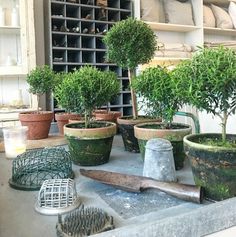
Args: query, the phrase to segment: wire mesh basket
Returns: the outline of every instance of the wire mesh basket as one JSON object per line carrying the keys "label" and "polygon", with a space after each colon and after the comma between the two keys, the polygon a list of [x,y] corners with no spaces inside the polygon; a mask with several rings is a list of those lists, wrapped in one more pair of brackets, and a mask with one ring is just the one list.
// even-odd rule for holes
{"label": "wire mesh basket", "polygon": [[80,206],[81,203],[76,191],[76,188],[74,180],[70,179],[53,179],[49,180],[45,180],[42,185],[39,192],[37,201],[35,205],[35,210],[40,213],[42,214],[49,215],[53,215],[65,213],[71,211],[79,206]]}
{"label": "wire mesh basket", "polygon": [[81,205],[80,207],[68,213],[63,219],[61,215],[58,215],[58,222],[56,226],[57,236],[58,237],[84,237],[111,230],[115,228],[113,221],[113,217],[108,215],[105,211],[99,208],[94,207],[90,207],[84,208],[84,205]]}
{"label": "wire mesh basket", "polygon": [[73,178],[74,176],[72,169],[72,162],[69,153],[63,148],[46,148],[42,149],[37,149],[29,151],[17,156],[16,160],[13,160],[12,167],[12,177],[9,181],[9,183],[12,188],[29,191],[32,190],[39,190],[43,182],[44,181],[50,179],[62,179]]}

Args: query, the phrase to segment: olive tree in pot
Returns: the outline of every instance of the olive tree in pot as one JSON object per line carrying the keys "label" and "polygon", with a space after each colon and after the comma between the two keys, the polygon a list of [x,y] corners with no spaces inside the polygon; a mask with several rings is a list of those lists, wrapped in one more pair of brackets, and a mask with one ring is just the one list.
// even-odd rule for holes
{"label": "olive tree in pot", "polygon": [[68,73],[62,72],[57,74],[58,80],[57,79],[58,82],[53,91],[54,98],[55,98],[58,104],[61,108],[65,109],[65,112],[55,113],[55,120],[56,118],[58,128],[61,135],[64,135],[64,125],[69,123],[69,120],[74,120],[79,121],[81,118],[80,114],[75,112],[76,111],[80,111],[81,107],[81,102],[82,101],[78,100],[76,91],[74,91],[74,86],[71,82],[71,77],[73,77],[73,73]]}
{"label": "olive tree in pot", "polygon": [[144,64],[149,62],[153,58],[156,48],[156,37],[154,33],[148,25],[142,21],[136,19],[128,18],[116,23],[108,32],[104,37],[103,40],[106,45],[108,49],[107,54],[108,60],[112,61],[122,68],[128,70],[128,73],[131,95],[133,117],[122,117],[117,119],[122,137],[124,142],[125,150],[135,152],[139,152],[139,149],[137,140],[134,136],[134,130],[133,126],[138,123],[147,121],[142,116],[138,117],[138,113],[136,96],[131,84],[136,71],[136,67],[140,64]]}
{"label": "olive tree in pot", "polygon": [[[93,165],[99,165],[108,162],[112,146],[113,137],[116,133],[116,124],[111,122],[101,121],[96,121],[92,120],[92,114],[94,109],[101,106],[109,101],[112,97],[117,95],[120,89],[119,82],[115,73],[108,71],[101,71],[93,67],[85,66],[67,75],[68,78],[62,82],[62,88],[65,83],[70,84],[70,93],[74,99],[71,101],[71,108],[72,112],[77,112],[84,116],[85,120],[77,123],[72,123],[64,125],[64,133],[69,143],[69,149],[74,163],[80,165],[88,166]],[[73,102],[74,100],[74,110],[73,107]]]}
{"label": "olive tree in pot", "polygon": [[178,169],[183,168],[185,155],[183,149],[183,137],[186,135],[191,133],[191,126],[184,124],[177,123],[173,123],[173,118],[177,111],[181,108],[185,100],[184,93],[178,92],[180,93],[176,93],[176,85],[177,81],[172,77],[172,72],[165,67],[157,66],[155,67],[150,67],[146,69],[138,76],[133,80],[133,87],[137,94],[142,98],[142,102],[145,106],[148,114],[154,117],[161,117],[163,122],[151,122],[138,124],[134,126],[135,135],[138,140],[142,157],[144,160],[145,152],[145,147],[146,143],[149,139],[156,138],[163,138],[169,140],[172,144],[175,164],[175,168]]}
{"label": "olive tree in pot", "polygon": [[54,87],[56,83],[56,75],[51,68],[47,65],[42,65],[44,66],[39,66],[32,70],[27,76],[26,80],[29,85],[29,92],[37,96],[37,112],[23,112],[19,114],[19,119],[21,124],[28,127],[28,134],[27,138],[30,140],[44,139],[48,137],[49,132],[51,124],[53,117],[53,112],[49,111],[40,111],[39,106],[39,102],[40,96],[46,93],[51,92]]}
{"label": "olive tree in pot", "polygon": [[176,77],[180,78],[186,86],[188,95],[189,102],[200,110],[204,110],[212,115],[217,116],[221,119],[222,133],[190,135],[184,138],[184,145],[186,153],[190,160],[194,177],[195,183],[205,188],[206,196],[211,199],[220,200],[236,196],[236,184],[235,180],[236,176],[236,136],[231,134],[226,134],[226,130],[227,120],[230,115],[235,114],[236,104],[236,53],[231,49],[220,46],[217,48],[203,48],[199,50],[191,60],[181,63],[176,69]]}

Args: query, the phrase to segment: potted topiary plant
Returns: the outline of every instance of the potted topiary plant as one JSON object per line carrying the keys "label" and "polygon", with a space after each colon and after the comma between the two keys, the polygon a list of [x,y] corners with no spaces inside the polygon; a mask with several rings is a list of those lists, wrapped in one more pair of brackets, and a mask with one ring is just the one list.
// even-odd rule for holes
{"label": "potted topiary plant", "polygon": [[[79,113],[84,116],[84,121],[76,123],[72,123],[64,125],[64,133],[69,143],[69,149],[74,163],[76,164],[85,166],[102,164],[108,162],[112,145],[113,138],[116,133],[116,124],[111,122],[99,121],[95,121],[92,114],[94,109],[103,105],[108,102],[111,98],[119,93],[120,86],[119,85],[116,74],[110,71],[101,71],[93,67],[86,66],[67,74],[67,79],[62,82],[62,88],[64,84],[70,85],[70,93],[74,99],[71,101],[71,111]],[[73,101],[75,106],[73,110]]]}
{"label": "potted topiary plant", "polygon": [[22,125],[28,127],[28,134],[27,138],[30,140],[34,140],[47,138],[49,133],[50,127],[53,117],[53,112],[49,111],[39,111],[39,100],[40,96],[46,93],[51,91],[54,87],[56,83],[56,79],[55,74],[51,68],[47,65],[39,66],[32,70],[27,76],[26,80],[29,85],[29,92],[36,95],[37,101],[37,112],[23,112],[19,114],[19,119]]}
{"label": "potted topiary plant", "polygon": [[[73,89],[74,85],[70,82],[70,78],[74,75],[70,73],[60,72],[62,73],[57,73],[58,81],[53,91],[54,98],[55,98],[59,106],[65,110],[65,112],[55,113],[55,120],[57,121],[57,125],[59,130],[60,135],[64,135],[64,125],[70,122],[68,121],[70,120],[74,120],[79,121],[81,118],[80,114],[74,112],[76,111],[80,111],[81,103],[82,102],[77,99],[77,94]],[[72,90],[75,93],[73,94],[72,95]]]}
{"label": "potted topiary plant", "polygon": [[139,149],[137,140],[134,136],[134,131],[133,126],[138,123],[148,121],[138,116],[137,102],[135,93],[132,87],[132,80],[135,75],[136,67],[140,64],[144,64],[149,62],[153,58],[156,48],[156,37],[154,33],[148,25],[142,21],[136,19],[128,18],[116,23],[108,32],[104,37],[103,40],[106,45],[108,49],[107,54],[108,60],[112,61],[122,68],[127,69],[128,73],[130,87],[133,117],[122,117],[117,120],[119,125],[120,131],[124,142],[125,148],[128,151],[139,152]]}
{"label": "potted topiary plant", "polygon": [[204,110],[207,112],[219,117],[221,120],[222,134],[199,134],[186,136],[184,139],[184,145],[186,153],[190,160],[194,177],[195,183],[205,188],[206,197],[216,200],[220,200],[236,196],[236,184],[235,180],[236,176],[236,135],[226,134],[227,119],[230,115],[235,114],[236,106],[236,53],[231,49],[220,46],[217,48],[203,48],[194,55],[192,59],[184,62],[177,66],[175,76],[180,79],[185,86],[188,97],[189,103],[195,106],[200,110]]}
{"label": "potted topiary plant", "polygon": [[158,122],[151,122],[138,124],[134,126],[134,131],[135,135],[138,140],[141,153],[143,159],[144,159],[145,149],[146,142],[150,139],[155,138],[163,138],[171,141],[173,147],[173,151],[176,170],[177,169],[183,168],[185,155],[183,149],[183,137],[186,135],[191,133],[191,126],[184,124],[177,123],[173,123],[173,118],[177,111],[181,108],[185,101],[184,94],[180,91],[176,94],[176,85],[177,81],[172,77],[172,72],[165,67],[157,66],[155,67],[150,67],[141,72],[141,74],[134,79],[132,85],[137,94],[142,98],[142,104],[144,104],[146,108],[146,113],[154,117],[162,117],[162,123]]}

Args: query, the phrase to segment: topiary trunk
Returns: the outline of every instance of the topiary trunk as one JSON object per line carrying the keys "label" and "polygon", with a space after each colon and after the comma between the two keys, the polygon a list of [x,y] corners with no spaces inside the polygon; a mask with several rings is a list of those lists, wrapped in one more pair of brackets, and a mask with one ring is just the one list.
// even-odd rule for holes
{"label": "topiary trunk", "polygon": [[[132,103],[132,107],[133,119],[137,119],[138,115],[137,106],[137,100],[136,95],[132,87],[133,86],[130,86],[131,98]],[[128,69],[129,84],[132,85],[132,79],[135,75],[135,70],[133,69]]]}

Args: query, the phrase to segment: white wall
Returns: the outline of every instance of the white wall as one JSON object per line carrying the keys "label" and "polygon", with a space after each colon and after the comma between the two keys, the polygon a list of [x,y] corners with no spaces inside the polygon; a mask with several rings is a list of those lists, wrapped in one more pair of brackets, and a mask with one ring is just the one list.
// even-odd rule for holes
{"label": "white wall", "polygon": [[[221,120],[217,117],[210,114],[208,114],[205,112],[199,112],[198,114],[200,123],[201,131],[201,132],[208,133],[221,133]],[[230,134],[236,134],[236,116],[234,115],[235,116],[230,116],[228,119],[227,125],[226,132]]]}

